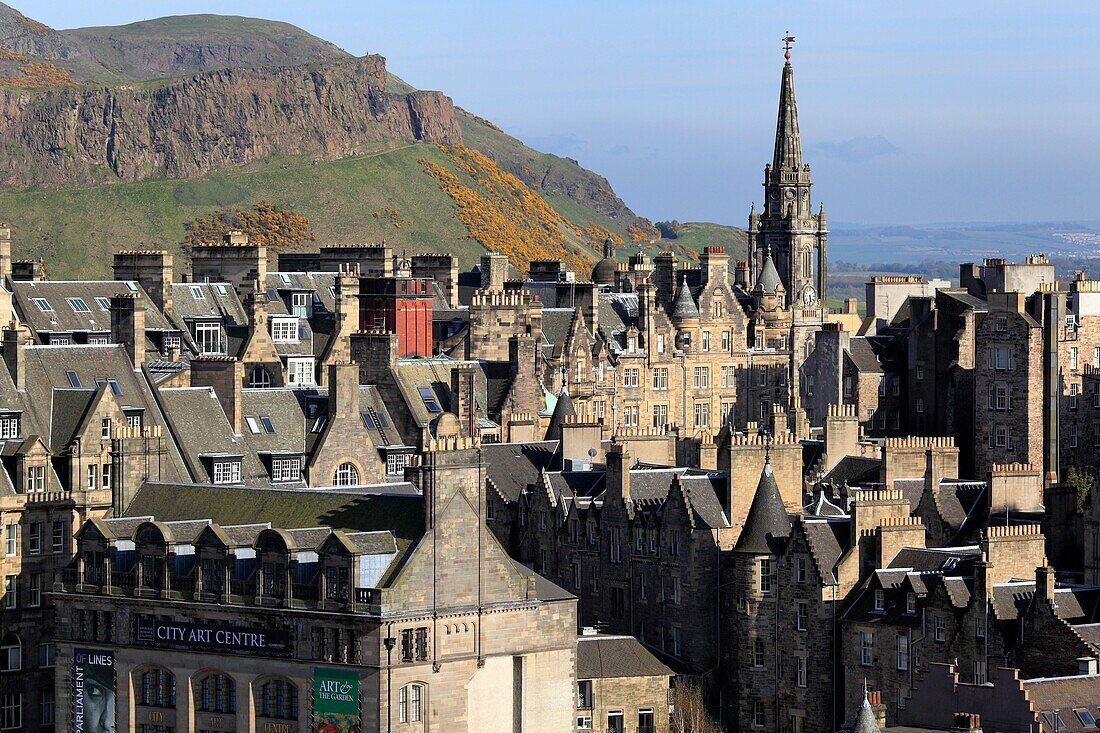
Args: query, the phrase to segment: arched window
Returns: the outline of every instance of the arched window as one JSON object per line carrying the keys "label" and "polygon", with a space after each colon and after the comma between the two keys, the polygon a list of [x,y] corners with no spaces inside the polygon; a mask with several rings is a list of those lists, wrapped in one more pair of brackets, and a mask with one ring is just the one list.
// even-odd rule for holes
{"label": "arched window", "polygon": [[235,681],[226,675],[219,673],[214,673],[206,676],[200,681],[200,689],[199,710],[206,712],[232,714],[236,714],[236,688]]}
{"label": "arched window", "polygon": [[171,708],[176,706],[176,691],[175,676],[170,671],[160,668],[146,670],[141,676],[140,699],[140,704],[146,706]]}
{"label": "arched window", "polygon": [[6,634],[0,642],[0,671],[16,671],[22,669],[22,643],[20,637],[13,633]]}
{"label": "arched window", "polygon": [[264,366],[256,366],[250,372],[247,385],[251,388],[270,388],[272,383],[270,373]]}
{"label": "arched window", "polygon": [[345,462],[338,467],[335,472],[333,482],[335,486],[354,486],[360,484],[360,478],[358,469],[351,462]]}
{"label": "arched window", "polygon": [[424,693],[425,689],[424,685],[413,683],[400,688],[398,704],[399,710],[399,723],[420,722],[423,717]]}
{"label": "arched window", "polygon": [[267,718],[294,719],[298,717],[298,690],[292,683],[282,680],[272,680],[262,685],[261,691],[261,716]]}

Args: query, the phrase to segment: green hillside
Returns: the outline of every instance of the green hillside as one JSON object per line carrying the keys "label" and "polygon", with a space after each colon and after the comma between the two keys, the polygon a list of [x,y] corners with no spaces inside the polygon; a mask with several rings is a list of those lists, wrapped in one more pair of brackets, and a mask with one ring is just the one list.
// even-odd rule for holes
{"label": "green hillside", "polygon": [[[304,160],[276,160],[263,169],[222,172],[188,180],[159,179],[78,189],[54,190],[36,189],[0,191],[0,215],[13,226],[15,257],[45,258],[51,278],[110,277],[111,254],[118,249],[155,244],[180,253],[185,222],[224,206],[246,206],[262,199],[297,212],[310,219],[318,242],[389,241],[398,252],[436,251],[457,253],[464,268],[472,265],[484,250],[455,217],[455,204],[424,171],[420,159],[442,165],[467,182],[469,178],[454,165],[454,160],[434,145],[414,144],[364,157],[314,163]],[[560,207],[585,218],[575,224],[595,223],[618,230],[617,222],[584,208]]]}

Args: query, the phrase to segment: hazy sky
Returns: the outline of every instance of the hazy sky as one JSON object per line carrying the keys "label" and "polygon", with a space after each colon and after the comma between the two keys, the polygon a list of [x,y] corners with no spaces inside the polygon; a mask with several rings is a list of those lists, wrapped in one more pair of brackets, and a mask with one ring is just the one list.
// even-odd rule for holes
{"label": "hazy sky", "polygon": [[831,221],[875,223],[1100,219],[1100,136],[1097,122],[1100,100],[1100,4],[1089,2],[819,2],[753,3],[716,0],[673,2],[603,0],[532,2],[522,0],[361,2],[224,0],[114,0],[108,4],[55,0],[14,0],[24,14],[58,28],[122,23],[170,14],[214,12],[273,18],[293,23],[356,54],[382,53],[392,71],[419,88],[442,89],[462,106],[493,121],[535,147],[571,157],[607,176],[618,193],[639,213],[653,218],[705,219],[743,225],[751,200],[759,200],[763,165],[770,159],[782,56],[779,40],[787,28],[797,39],[793,58],[806,160],[813,165],[816,199],[824,200]]}

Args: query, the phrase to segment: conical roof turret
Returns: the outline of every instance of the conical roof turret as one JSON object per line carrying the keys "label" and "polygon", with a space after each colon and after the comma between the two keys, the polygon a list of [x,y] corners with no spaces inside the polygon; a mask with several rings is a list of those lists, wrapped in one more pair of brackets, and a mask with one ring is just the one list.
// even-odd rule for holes
{"label": "conical roof turret", "polygon": [[757,280],[758,286],[764,291],[768,293],[774,293],[782,282],[769,249],[766,254],[764,263],[762,267]]}
{"label": "conical roof turret", "polygon": [[881,733],[870,703],[865,695],[854,725],[851,733]]}
{"label": "conical roof turret", "polygon": [[576,416],[576,410],[569,395],[566,385],[563,384],[556,401],[555,406],[550,419],[545,437],[546,440],[557,440],[561,438],[561,427],[565,423],[567,418]]}
{"label": "conical roof turret", "polygon": [[743,527],[734,550],[742,553],[763,555],[776,553],[780,545],[790,537],[791,523],[774,475],[769,456],[765,462],[758,484]]}
{"label": "conical roof turret", "polygon": [[686,276],[684,276],[672,309],[671,316],[676,319],[697,318],[701,315],[696,304],[686,281]]}

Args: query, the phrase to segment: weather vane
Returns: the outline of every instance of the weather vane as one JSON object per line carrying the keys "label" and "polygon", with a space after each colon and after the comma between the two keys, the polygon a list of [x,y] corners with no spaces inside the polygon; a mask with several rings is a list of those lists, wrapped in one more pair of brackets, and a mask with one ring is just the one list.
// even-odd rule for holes
{"label": "weather vane", "polygon": [[784,53],[785,60],[789,61],[791,57],[790,50],[792,45],[795,41],[795,37],[790,35],[788,30],[783,40],[784,44],[785,55]]}

